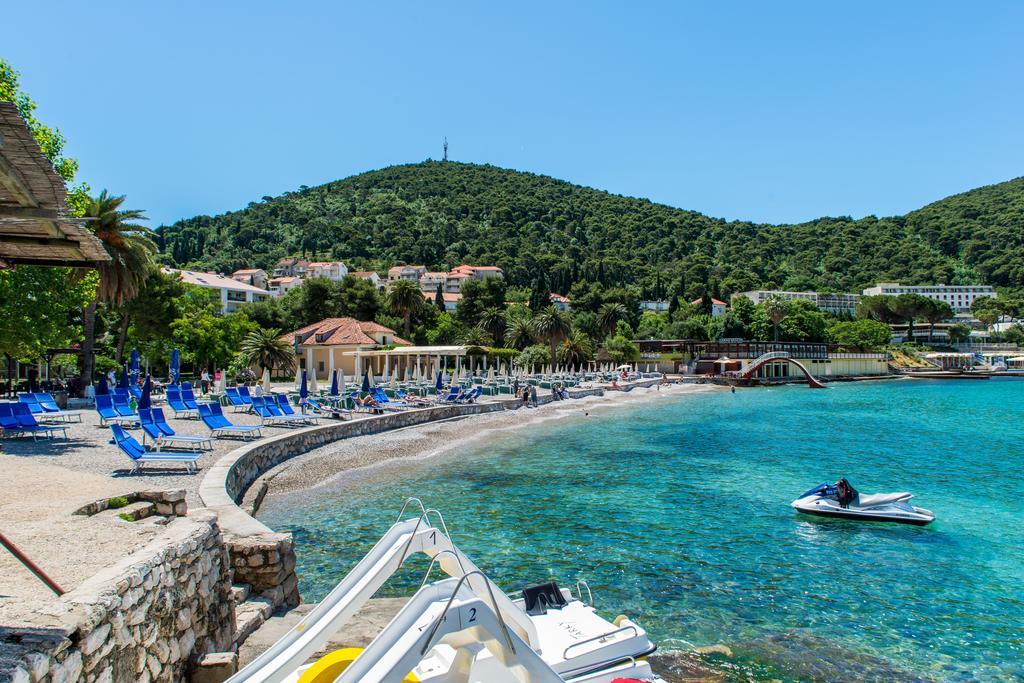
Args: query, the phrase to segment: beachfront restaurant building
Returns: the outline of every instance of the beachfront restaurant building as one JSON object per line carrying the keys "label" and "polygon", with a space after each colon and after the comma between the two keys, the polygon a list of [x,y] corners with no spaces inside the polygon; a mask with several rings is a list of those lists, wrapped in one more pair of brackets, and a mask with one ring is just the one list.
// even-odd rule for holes
{"label": "beachfront restaurant building", "polygon": [[713,376],[746,371],[756,366],[751,379],[775,381],[798,380],[803,378],[803,374],[798,367],[782,357],[765,363],[762,359],[769,354],[784,354],[803,365],[815,378],[824,378],[885,375],[889,373],[887,352],[854,353],[842,351],[836,346],[822,343],[790,342],[671,340],[636,340],[641,352],[640,363],[649,362],[656,363],[661,371],[688,374]]}

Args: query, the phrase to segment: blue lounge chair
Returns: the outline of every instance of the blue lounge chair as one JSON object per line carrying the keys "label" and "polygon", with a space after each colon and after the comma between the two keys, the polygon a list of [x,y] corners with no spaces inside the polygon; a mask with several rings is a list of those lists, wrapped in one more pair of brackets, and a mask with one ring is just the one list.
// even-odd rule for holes
{"label": "blue lounge chair", "polygon": [[470,390],[459,396],[456,402],[466,404],[475,402],[477,398],[483,394],[483,387],[478,386]]}
{"label": "blue lounge chair", "polygon": [[243,402],[247,407],[251,408],[253,398],[249,391],[248,387],[244,385],[238,386],[238,392],[239,396]]}
{"label": "blue lounge chair", "polygon": [[167,387],[167,405],[173,410],[175,418],[182,417],[198,417],[198,408],[189,408],[183,401],[179,387]]}
{"label": "blue lounge chair", "polygon": [[225,390],[225,396],[227,399],[229,404],[234,408],[234,412],[247,411],[251,406],[251,400],[247,403],[240,394],[239,388],[235,387],[227,387]]}
{"label": "blue lounge chair", "polygon": [[307,423],[301,416],[290,416],[286,415],[281,411],[276,402],[272,397],[258,397],[254,396],[252,399],[252,405],[254,412],[260,417],[262,424],[300,425]]}
{"label": "blue lounge chair", "polygon": [[438,398],[439,402],[448,404],[455,403],[463,391],[457,386],[452,386],[450,389],[448,394],[443,396],[439,394]]}
{"label": "blue lounge chair", "polygon": [[51,417],[57,419],[61,419],[65,421],[71,421],[73,417],[77,423],[82,421],[82,411],[67,411],[60,409],[52,395],[46,392],[33,394],[37,403],[47,418]]}
{"label": "blue lounge chair", "polygon": [[385,409],[392,410],[403,410],[409,407],[407,404],[399,400],[391,400],[382,389],[374,387],[371,391],[371,395],[378,405]]}
{"label": "blue lounge chair", "polygon": [[191,386],[186,384],[182,386],[180,394],[182,401],[187,408],[191,410],[198,410],[198,405]]}
{"label": "blue lounge chair", "polygon": [[352,411],[338,406],[325,404],[315,398],[307,397],[307,406],[321,415],[328,417],[335,417],[341,419],[352,419]]}
{"label": "blue lounge chair", "polygon": [[165,447],[176,448],[186,447],[180,444],[206,445],[209,449],[213,448],[211,437],[176,435],[172,428],[167,424],[161,409],[157,408],[140,409],[139,413],[141,426],[145,434],[153,439],[155,450],[160,450]]}
{"label": "blue lounge chair", "polygon": [[137,417],[136,412],[131,408],[128,391],[123,389],[111,394],[113,408],[117,414],[123,417]]}
{"label": "blue lounge chair", "polygon": [[218,403],[203,403],[198,406],[199,417],[210,430],[212,438],[229,435],[236,435],[245,438],[260,438],[262,435],[260,426],[252,425],[233,425],[223,414],[221,407]]}
{"label": "blue lounge chair", "polygon": [[122,416],[114,409],[113,399],[111,395],[100,395],[95,397],[96,409],[100,417],[100,422],[101,426],[106,426],[110,424],[133,425],[138,424],[138,417],[134,415],[130,416]]}
{"label": "blue lounge chair", "polygon": [[276,406],[283,416],[288,417],[297,417],[312,424],[318,424],[318,420],[315,415],[306,413],[302,414],[296,413],[289,402],[288,397],[284,394],[272,394],[267,397],[268,402],[276,400]]}
{"label": "blue lounge chair", "polygon": [[34,440],[40,435],[53,437],[57,431],[62,432],[65,439],[67,438],[66,426],[60,425],[42,425],[37,422],[28,405],[21,402],[10,404],[13,417],[16,421],[20,432],[32,434]]}
{"label": "blue lounge chair", "polygon": [[112,431],[116,445],[123,452],[133,461],[135,472],[139,472],[146,462],[183,462],[190,473],[198,470],[196,462],[202,454],[197,452],[147,452],[140,443],[124,431],[121,426],[115,424],[110,427]]}

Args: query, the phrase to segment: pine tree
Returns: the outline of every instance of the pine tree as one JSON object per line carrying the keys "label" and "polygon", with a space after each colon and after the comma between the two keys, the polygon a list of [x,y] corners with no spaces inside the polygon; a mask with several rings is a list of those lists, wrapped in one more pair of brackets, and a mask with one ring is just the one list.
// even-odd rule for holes
{"label": "pine tree", "polygon": [[446,307],[443,295],[443,285],[439,282],[436,289],[434,300],[435,305],[441,313],[446,311]]}

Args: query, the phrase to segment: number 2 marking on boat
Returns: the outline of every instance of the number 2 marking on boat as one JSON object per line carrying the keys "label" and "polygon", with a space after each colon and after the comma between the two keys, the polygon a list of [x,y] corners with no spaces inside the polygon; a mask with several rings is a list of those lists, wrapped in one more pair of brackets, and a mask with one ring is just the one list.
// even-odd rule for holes
{"label": "number 2 marking on boat", "polygon": [[477,609],[475,608],[470,608],[469,613],[470,611],[470,616],[467,622],[467,623],[471,623],[475,621],[476,617]]}

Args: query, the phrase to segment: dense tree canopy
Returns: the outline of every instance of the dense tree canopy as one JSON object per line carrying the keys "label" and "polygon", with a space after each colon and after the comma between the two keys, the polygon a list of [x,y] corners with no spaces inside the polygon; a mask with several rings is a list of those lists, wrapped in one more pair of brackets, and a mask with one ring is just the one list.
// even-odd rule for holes
{"label": "dense tree canopy", "polygon": [[227,272],[243,266],[271,267],[279,258],[293,254],[346,260],[353,267],[382,270],[396,263],[414,263],[441,270],[464,262],[501,265],[511,286],[535,289],[534,311],[548,305],[542,298],[549,291],[568,293],[578,284],[599,283],[608,288],[635,285],[643,298],[683,296],[687,302],[706,294],[723,299],[733,292],[760,287],[854,292],[883,280],[909,284],[987,282],[1005,288],[1024,287],[1024,178],[953,196],[901,217],[823,218],[799,225],[771,225],[721,220],[643,200],[614,195],[546,177],[488,166],[431,161],[382,169],[252,203],[245,209],[214,217],[198,216],[160,229],[166,259],[175,264]]}

